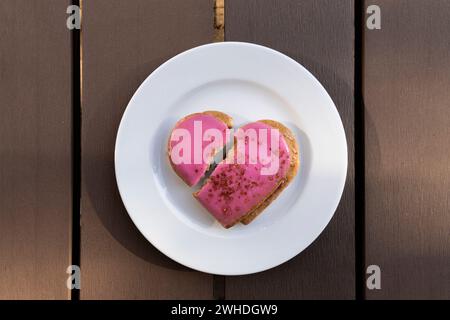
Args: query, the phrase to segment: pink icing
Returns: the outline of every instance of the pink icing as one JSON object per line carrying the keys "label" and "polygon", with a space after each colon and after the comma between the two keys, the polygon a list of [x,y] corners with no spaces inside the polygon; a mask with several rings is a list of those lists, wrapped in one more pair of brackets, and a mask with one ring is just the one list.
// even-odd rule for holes
{"label": "pink icing", "polygon": [[[211,143],[211,140],[203,141],[203,136],[206,130],[211,129],[217,129],[223,132],[222,141],[225,143],[218,144],[220,143],[215,144],[215,151],[220,151],[224,146],[226,142],[226,133],[227,125],[223,122],[215,117],[207,114],[199,113],[187,117],[176,124],[176,125],[172,132],[171,137],[172,137],[174,130],[179,128],[188,130],[191,137],[190,141],[191,149],[191,159],[190,163],[182,163],[176,164],[171,161],[172,167],[181,178],[190,186],[196,185],[204,175],[213,159],[212,158],[216,152],[211,152],[211,159],[205,162],[202,156],[203,155],[203,151],[207,145]],[[194,121],[200,121],[202,126],[201,137],[194,136]],[[171,150],[180,141],[169,139],[169,157],[171,157]],[[202,139],[196,141],[202,141],[200,150],[195,150],[194,143],[194,139]],[[201,158],[201,162],[194,162],[195,153],[199,154]]]}
{"label": "pink icing", "polygon": [[[277,188],[282,180],[286,177],[290,164],[290,156],[288,146],[282,134],[279,134],[279,150],[278,155],[273,155],[278,156],[279,162],[278,170],[272,175],[261,175],[261,168],[269,166],[268,164],[263,165],[258,160],[256,164],[249,163],[248,141],[246,141],[245,158],[245,164],[231,163],[221,162],[214,171],[207,183],[203,186],[195,196],[202,205],[225,227],[229,227],[242,218],[260,203]],[[258,133],[258,142],[263,133],[258,129],[267,129],[267,149],[271,144],[270,133],[271,126],[261,122],[254,122],[243,127],[242,129],[255,128]],[[236,152],[234,156],[236,161]]]}

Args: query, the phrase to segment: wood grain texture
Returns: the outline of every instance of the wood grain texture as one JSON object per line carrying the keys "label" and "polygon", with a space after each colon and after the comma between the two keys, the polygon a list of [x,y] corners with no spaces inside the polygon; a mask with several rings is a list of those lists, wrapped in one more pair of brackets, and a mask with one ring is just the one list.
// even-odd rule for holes
{"label": "wood grain texture", "polygon": [[226,299],[295,299],[299,298],[312,299],[328,298],[353,299],[355,295],[354,196],[354,84],[354,0],[331,1],[321,0],[289,0],[285,1],[269,0],[260,1],[256,0],[225,0],[225,40],[248,41],[268,46],[280,51],[295,59],[312,72],[329,92],[339,111],[346,131],[349,154],[349,161],[347,181],[343,196],[335,216],[320,237],[306,250],[290,261],[272,270],[253,275],[238,277],[226,277]]}
{"label": "wood grain texture", "polygon": [[83,1],[83,28],[82,32],[83,62],[82,141],[82,205],[81,245],[82,299],[178,299],[213,298],[212,276],[194,271],[177,264],[162,254],[143,238],[128,216],[119,196],[114,175],[114,146],[117,129],[123,112],[130,98],[142,81],[159,65],[176,54],[189,48],[212,41],[213,37],[214,2],[209,0],[157,0],[153,1],[141,0],[120,1],[100,0]]}
{"label": "wood grain texture", "polygon": [[450,43],[449,39],[450,23],[450,1],[399,0],[395,1],[380,0],[376,2],[381,8],[381,30],[364,30],[364,57],[363,92],[365,105],[366,177],[366,263],[379,265],[381,269],[381,290],[366,290],[367,299],[450,299],[450,171]]}
{"label": "wood grain texture", "polygon": [[0,127],[0,299],[69,299],[69,292],[66,286],[66,268],[70,265],[72,208],[71,159],[71,42],[70,32],[66,27],[66,9],[71,1],[51,0],[36,1],[18,0],[1,0],[0,5],[0,20],[2,24],[0,31]]}

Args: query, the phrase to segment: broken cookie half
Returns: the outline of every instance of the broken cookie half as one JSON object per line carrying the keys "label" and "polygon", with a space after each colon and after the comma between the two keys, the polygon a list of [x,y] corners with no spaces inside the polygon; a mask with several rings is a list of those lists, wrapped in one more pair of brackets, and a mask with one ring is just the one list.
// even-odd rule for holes
{"label": "broken cookie half", "polygon": [[223,151],[225,146],[230,140],[230,135],[227,129],[232,128],[233,122],[231,117],[221,112],[215,111],[205,111],[205,112],[188,115],[177,122],[171,133],[168,144],[168,156],[171,166],[179,177],[189,186],[197,185],[210,167],[218,153]]}

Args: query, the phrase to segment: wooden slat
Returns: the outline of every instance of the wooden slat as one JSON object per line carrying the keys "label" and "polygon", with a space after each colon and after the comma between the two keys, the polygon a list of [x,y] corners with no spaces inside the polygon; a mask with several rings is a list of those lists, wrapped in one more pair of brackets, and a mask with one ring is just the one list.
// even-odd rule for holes
{"label": "wooden slat", "polygon": [[[366,178],[366,263],[379,265],[381,269],[381,290],[366,290],[368,299],[450,299],[450,163],[449,159],[450,139],[450,43],[448,34],[450,27],[450,1],[399,0],[395,1],[380,0],[375,2],[381,7],[381,30],[364,30],[364,55],[363,92],[365,104]],[[366,5],[373,3],[365,1]]]}
{"label": "wooden slat", "polygon": [[341,202],[333,220],[320,237],[305,251],[289,262],[272,270],[254,275],[239,277],[227,277],[226,282],[226,299],[257,298],[328,298],[351,299],[355,297],[354,200],[354,164],[353,160],[354,96],[353,92],[354,64],[354,0],[329,1],[321,0],[289,0],[285,1],[271,0],[260,1],[256,0],[225,0],[225,40],[248,41],[272,47],[294,58],[311,71],[321,82],[334,100],[343,121],[347,136],[349,155],[349,162],[347,182]]}
{"label": "wooden slat", "polygon": [[0,20],[2,24],[0,31],[0,127],[0,299],[69,299],[69,291],[66,286],[66,268],[70,265],[72,208],[71,157],[71,45],[70,31],[66,27],[66,9],[70,1],[52,0],[37,1],[19,0],[1,0],[0,5]]}
{"label": "wooden slat", "polygon": [[164,256],[145,240],[130,220],[119,197],[114,176],[114,144],[119,121],[130,98],[142,81],[161,63],[183,50],[212,41],[214,32],[214,2],[209,0],[130,0],[126,1],[91,0],[83,2],[83,27],[82,31],[83,63],[82,140],[82,191],[81,260],[82,280],[81,299],[189,298],[212,298],[212,276],[193,271],[179,265]]}

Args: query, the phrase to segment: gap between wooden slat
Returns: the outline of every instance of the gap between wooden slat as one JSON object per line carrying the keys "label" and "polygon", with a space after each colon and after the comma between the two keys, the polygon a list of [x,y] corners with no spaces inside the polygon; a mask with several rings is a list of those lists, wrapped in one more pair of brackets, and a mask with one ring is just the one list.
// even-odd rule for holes
{"label": "gap between wooden slat", "polygon": [[355,107],[354,116],[354,137],[355,151],[354,155],[355,171],[355,287],[355,292],[356,300],[365,300],[365,128],[364,105],[362,93],[363,69],[363,63],[362,59],[363,55],[364,14],[364,7],[361,1],[355,1],[354,8],[355,33],[354,64],[354,103]]}
{"label": "gap between wooden slat", "polygon": [[224,0],[215,0],[214,9],[214,42],[220,42],[224,41],[224,30],[225,26],[224,15]]}
{"label": "gap between wooden slat", "polygon": [[[81,235],[80,224],[80,211],[81,189],[81,30],[75,29],[71,31],[72,41],[72,159],[72,184],[73,188],[72,203],[72,229],[71,264],[80,266]],[[71,300],[80,300],[80,290],[76,289],[71,289]],[[78,5],[81,9],[81,0],[72,0],[72,5]]]}

